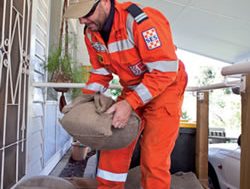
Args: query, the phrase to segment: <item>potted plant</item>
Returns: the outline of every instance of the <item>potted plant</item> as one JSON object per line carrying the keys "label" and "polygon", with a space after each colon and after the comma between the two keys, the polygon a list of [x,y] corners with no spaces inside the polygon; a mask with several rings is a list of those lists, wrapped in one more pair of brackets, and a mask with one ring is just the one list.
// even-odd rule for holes
{"label": "potted plant", "polygon": [[[67,53],[67,54],[62,51],[62,47],[58,46],[60,47],[56,48],[49,53],[47,65],[45,67],[48,71],[50,73],[51,77],[49,80],[52,82],[65,83],[69,83],[73,82],[74,75],[73,68],[73,64],[75,64],[75,63],[72,57]],[[66,92],[69,90],[66,88],[53,88],[58,92]]]}
{"label": "potted plant", "polygon": [[[47,59],[47,63],[45,66],[45,70],[46,68],[50,76],[49,81],[53,82],[62,83],[81,82],[82,74],[76,67],[77,67],[76,62],[70,54],[70,52],[74,51],[76,47],[76,46],[73,42],[72,44],[74,38],[73,37],[69,37],[68,26],[68,21],[62,18],[61,22],[59,40],[59,44],[53,48],[52,49],[49,54]],[[68,92],[69,88],[54,88],[56,92],[61,92],[62,94],[60,98],[59,104],[60,112],[66,103],[66,101],[63,93]],[[62,15],[63,14],[68,3],[67,0],[64,0],[63,11]],[[69,49],[69,48],[73,48],[74,49]]]}

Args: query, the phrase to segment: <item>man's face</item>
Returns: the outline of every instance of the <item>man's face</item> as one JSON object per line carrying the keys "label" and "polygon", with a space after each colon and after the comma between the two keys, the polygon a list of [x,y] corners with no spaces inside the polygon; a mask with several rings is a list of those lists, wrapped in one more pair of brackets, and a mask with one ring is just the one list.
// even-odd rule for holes
{"label": "man's face", "polygon": [[87,15],[83,17],[79,18],[79,20],[80,24],[84,24],[88,27],[87,28],[93,31],[100,31],[102,29],[105,22],[109,14],[109,11],[107,12],[108,9],[103,6],[107,6],[107,3],[106,3],[101,0],[97,3],[97,4],[93,6],[93,7]]}

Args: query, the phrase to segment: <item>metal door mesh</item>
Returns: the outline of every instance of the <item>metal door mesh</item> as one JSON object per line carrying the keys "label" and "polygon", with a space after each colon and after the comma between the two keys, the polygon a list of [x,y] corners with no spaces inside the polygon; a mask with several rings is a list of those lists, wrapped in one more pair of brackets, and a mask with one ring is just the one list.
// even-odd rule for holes
{"label": "metal door mesh", "polygon": [[29,61],[30,27],[31,0],[2,0],[0,3],[0,77],[0,189],[8,189],[20,179],[25,173],[26,132],[27,116],[27,97],[29,73]]}

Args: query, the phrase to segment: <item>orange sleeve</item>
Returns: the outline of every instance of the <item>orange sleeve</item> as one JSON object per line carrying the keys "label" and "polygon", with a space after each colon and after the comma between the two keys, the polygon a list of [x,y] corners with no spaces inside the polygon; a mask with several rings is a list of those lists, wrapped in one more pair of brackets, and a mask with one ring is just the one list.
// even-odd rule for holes
{"label": "orange sleeve", "polygon": [[97,92],[104,92],[109,87],[109,83],[112,79],[113,77],[111,73],[101,64],[98,62],[96,52],[92,46],[90,41],[86,35],[85,36],[85,44],[86,44],[89,55],[90,61],[91,64],[93,69],[90,73],[90,75],[88,81],[87,80],[86,85],[82,90],[82,92],[86,94],[89,94]]}
{"label": "orange sleeve", "polygon": [[147,96],[150,96],[143,101],[141,96],[138,95],[138,91],[134,91],[127,96],[126,99],[133,108],[133,110],[143,105],[162,93],[169,86],[175,81],[177,75],[178,65],[177,57],[175,53],[175,47],[173,43],[171,31],[170,26],[167,20],[161,13],[156,10],[147,7],[144,11],[145,11],[149,18],[140,24],[134,23],[133,31],[135,44],[139,52],[143,62],[148,68],[149,72],[145,73],[142,80],[141,84],[141,90],[145,90],[144,92],[149,94]]}

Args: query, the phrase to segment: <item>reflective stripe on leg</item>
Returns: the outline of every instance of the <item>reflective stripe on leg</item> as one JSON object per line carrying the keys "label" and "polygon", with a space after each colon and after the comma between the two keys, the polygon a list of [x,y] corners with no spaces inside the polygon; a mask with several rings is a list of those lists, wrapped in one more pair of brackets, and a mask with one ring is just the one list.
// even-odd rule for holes
{"label": "reflective stripe on leg", "polygon": [[106,180],[110,181],[119,182],[125,182],[127,177],[127,173],[115,173],[107,171],[100,169],[98,169],[97,172],[97,177],[99,177]]}

